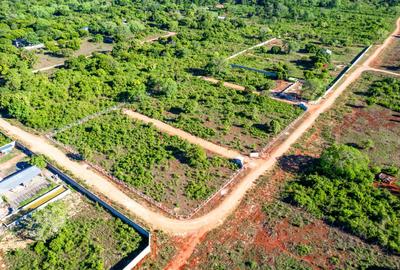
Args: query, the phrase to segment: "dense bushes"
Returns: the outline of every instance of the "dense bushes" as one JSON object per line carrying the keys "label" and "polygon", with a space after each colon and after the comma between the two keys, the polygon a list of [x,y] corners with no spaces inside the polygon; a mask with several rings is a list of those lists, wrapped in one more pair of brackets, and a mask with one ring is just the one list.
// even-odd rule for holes
{"label": "dense bushes", "polygon": [[178,138],[161,133],[152,127],[135,121],[118,113],[112,113],[90,121],[58,134],[56,139],[63,143],[74,146],[85,159],[102,166],[109,171],[119,179],[143,191],[160,202],[170,190],[166,180],[156,177],[158,168],[168,166],[169,161],[176,161],[185,168],[185,174],[189,181],[185,195],[192,199],[204,198],[212,192],[213,179],[218,178],[213,171],[213,167],[235,168],[234,164],[225,159],[208,157],[203,149]]}
{"label": "dense bushes", "polygon": [[[47,234],[45,238],[41,239],[24,249],[18,249],[7,254],[7,262],[10,268],[9,269],[21,270],[69,269],[103,269],[111,267],[110,263],[117,263],[109,260],[115,260],[114,256],[121,259],[138,248],[141,241],[140,235],[133,229],[118,219],[112,218],[105,218],[101,211],[95,213],[101,217],[88,217],[89,211],[84,216],[74,217],[65,221],[55,232],[53,227],[48,227],[53,230],[53,234]],[[46,220],[36,220],[37,224],[56,218],[59,219],[49,207],[39,211],[37,215],[46,216]],[[55,208],[62,202],[57,202]],[[63,212],[65,216],[65,210]]]}
{"label": "dense bushes", "polygon": [[291,182],[287,185],[285,196],[288,201],[305,208],[317,216],[325,219],[330,223],[340,226],[369,241],[377,243],[394,252],[399,253],[400,249],[399,237],[400,233],[400,199],[386,190],[377,188],[373,186],[374,175],[368,168],[369,164],[368,157],[357,150],[346,146],[334,145],[326,150],[321,157],[319,166],[314,170],[302,176],[296,181]]}
{"label": "dense bushes", "polygon": [[367,92],[367,104],[378,104],[385,107],[395,111],[400,112],[400,80],[392,78],[387,78],[382,80],[374,82],[369,88]]}

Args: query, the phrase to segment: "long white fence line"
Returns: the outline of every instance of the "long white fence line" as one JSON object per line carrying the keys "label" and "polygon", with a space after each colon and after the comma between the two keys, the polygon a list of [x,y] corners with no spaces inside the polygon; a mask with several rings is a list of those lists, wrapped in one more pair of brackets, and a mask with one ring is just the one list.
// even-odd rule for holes
{"label": "long white fence line", "polygon": [[[47,163],[47,169],[56,175],[64,182],[78,191],[89,199],[97,203],[108,211],[114,216],[130,226],[136,230],[143,238],[143,242],[139,248],[138,252],[135,256],[127,265],[122,268],[122,270],[130,270],[134,267],[147,255],[151,252],[151,233],[146,230],[141,226],[133,221],[131,219],[124,215],[106,202],[82,186],[70,177],[50,163]],[[34,153],[22,144],[17,141],[17,147],[29,155],[34,155]]]}
{"label": "long white fence line", "polygon": [[54,131],[50,133],[46,136],[50,136],[52,137],[61,132],[63,132],[75,126],[80,125],[84,123],[101,115],[106,114],[112,111],[118,110],[119,109],[125,105],[125,103],[119,103],[119,104],[101,111],[95,113],[87,116],[72,123],[58,129],[52,130]]}
{"label": "long white fence line", "polygon": [[287,135],[288,131],[296,125],[299,121],[303,119],[303,118],[308,112],[308,108],[301,114],[283,130],[268,143],[260,152],[263,157],[267,152],[273,145],[274,144],[283,137]]}
{"label": "long white fence line", "polygon": [[194,216],[197,212],[204,208],[207,204],[217,196],[220,195],[222,195],[222,191],[239,178],[239,175],[247,169],[246,165],[245,165],[240,169],[233,175],[231,177],[218,191],[209,196],[209,198],[207,199],[196,208],[192,211],[192,213],[188,215],[185,219],[189,219]]}
{"label": "long white fence line", "polygon": [[325,91],[324,95],[318,98],[317,100],[308,102],[311,104],[317,104],[331,92],[337,85],[346,74],[361,60],[370,49],[373,46],[371,45],[364,49],[364,50],[353,62],[350,66],[349,65],[343,73],[338,77],[336,79],[334,83]]}
{"label": "long white fence line", "polygon": [[[86,160],[82,161],[84,162],[98,173],[116,183],[122,186],[132,192],[139,197],[148,203],[154,206],[173,217],[180,219],[189,219],[194,215],[193,211],[198,211],[207,204],[203,202],[190,213],[186,215],[180,215],[175,212],[171,209],[162,204],[163,203],[158,202],[151,197],[138,190],[133,187],[128,185],[124,182],[111,174],[101,167]],[[46,138],[52,142],[57,145],[65,151],[79,156],[80,154],[76,150],[71,147],[64,144],[56,140],[52,137],[50,135],[46,135]],[[235,172],[223,186],[223,188],[221,188],[216,192],[211,195],[206,201],[207,203],[213,199],[221,190],[235,180],[238,176],[246,167],[242,167],[242,168]]]}
{"label": "long white fence line", "polygon": [[276,38],[272,38],[272,39],[262,42],[251,47],[234,54],[228,57],[227,60],[233,59],[234,58],[248,51],[265,45],[276,40]]}

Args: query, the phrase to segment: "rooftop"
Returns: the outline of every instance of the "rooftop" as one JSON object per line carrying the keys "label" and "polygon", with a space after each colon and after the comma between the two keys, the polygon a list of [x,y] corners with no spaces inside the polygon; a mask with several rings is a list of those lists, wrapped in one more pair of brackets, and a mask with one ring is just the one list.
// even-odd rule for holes
{"label": "rooftop", "polygon": [[16,187],[22,184],[24,184],[30,181],[41,173],[41,169],[35,166],[31,166],[31,167],[25,169],[17,172],[5,178],[1,181],[0,182],[0,194],[15,188]]}

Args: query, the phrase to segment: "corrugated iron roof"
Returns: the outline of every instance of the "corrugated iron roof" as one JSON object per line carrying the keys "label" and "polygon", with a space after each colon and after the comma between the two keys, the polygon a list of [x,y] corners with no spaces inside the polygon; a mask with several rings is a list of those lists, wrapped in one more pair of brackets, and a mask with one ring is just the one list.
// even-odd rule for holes
{"label": "corrugated iron roof", "polygon": [[41,169],[35,166],[31,166],[31,167],[25,169],[17,172],[5,178],[1,181],[0,182],[0,193],[2,193],[6,191],[8,191],[22,184],[26,183],[30,181],[41,173]]}

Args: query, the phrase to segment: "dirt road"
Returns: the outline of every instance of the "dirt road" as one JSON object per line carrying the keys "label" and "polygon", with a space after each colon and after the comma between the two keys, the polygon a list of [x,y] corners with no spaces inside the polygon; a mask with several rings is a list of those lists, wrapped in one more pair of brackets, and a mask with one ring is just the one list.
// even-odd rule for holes
{"label": "dirt road", "polygon": [[[127,209],[142,219],[155,229],[161,229],[168,233],[177,234],[195,233],[201,230],[210,230],[222,224],[227,217],[232,213],[246,193],[252,186],[256,179],[274,166],[278,158],[284,154],[296,140],[298,140],[307,129],[311,127],[319,115],[330,108],[340,94],[353,82],[358,79],[362,72],[369,69],[368,65],[390,42],[390,37],[365,61],[364,65],[355,67],[353,72],[350,73],[344,78],[342,83],[319,104],[311,107],[309,111],[293,132],[279,145],[273,150],[268,158],[255,161],[250,164],[251,169],[247,175],[218,206],[208,213],[200,217],[189,220],[177,220],[166,217],[161,214],[141,205],[126,195],[120,190],[106,179],[88,169],[87,166],[74,161],[69,160],[65,154],[54,146],[45,138],[31,134],[15,126],[13,126],[4,119],[0,119],[0,128],[10,135],[28,146],[35,152],[44,154],[71,172],[73,176],[84,180],[90,189],[107,197],[111,200]],[[395,34],[400,33],[400,18],[397,24],[397,28]]]}
{"label": "dirt road", "polygon": [[143,115],[138,113],[131,110],[126,109],[122,111],[130,117],[141,121],[145,123],[153,124],[156,128],[168,134],[173,136],[177,136],[186,140],[193,144],[198,145],[209,151],[230,159],[236,158],[241,156],[240,153],[221,146],[215,144],[200,138],[192,135],[184,131],[177,128],[171,126],[163,122]]}
{"label": "dirt road", "polygon": [[[223,85],[228,88],[234,89],[235,90],[244,91],[245,89],[246,88],[240,85],[235,84],[227,82],[223,82]],[[212,83],[215,84],[219,83],[219,80],[209,77],[203,76],[201,78],[204,80]],[[259,94],[258,92],[257,94]]]}

